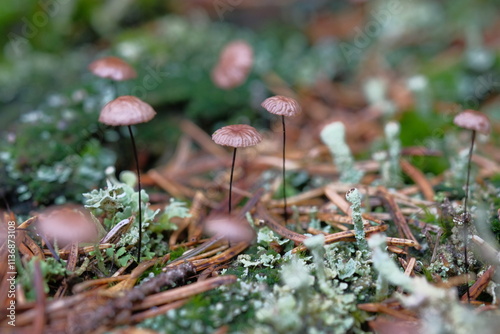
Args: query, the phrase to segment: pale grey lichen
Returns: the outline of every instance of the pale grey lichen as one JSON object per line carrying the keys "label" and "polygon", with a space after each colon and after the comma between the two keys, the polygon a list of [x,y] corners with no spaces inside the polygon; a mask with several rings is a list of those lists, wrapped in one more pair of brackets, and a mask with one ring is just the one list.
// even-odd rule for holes
{"label": "pale grey lichen", "polygon": [[397,186],[401,184],[401,173],[400,164],[401,146],[401,142],[399,138],[400,132],[400,127],[399,123],[395,122],[388,122],[385,127],[385,132],[386,140],[388,147],[388,159],[382,166],[383,171],[382,174],[384,177],[384,183],[388,186]]}
{"label": "pale grey lichen", "polygon": [[331,288],[333,292],[332,297],[328,297],[320,293],[314,293],[310,290],[302,290],[310,293],[301,295],[300,291],[294,290],[287,285],[280,286],[275,285],[273,291],[267,295],[263,304],[256,314],[256,319],[261,323],[256,326],[251,333],[261,333],[266,332],[279,333],[345,333],[351,330],[355,332],[362,332],[360,329],[355,327],[356,321],[352,314],[356,309],[356,298],[354,294],[345,292],[345,287],[340,284],[333,282]]}
{"label": "pale grey lichen", "polygon": [[381,101],[385,100],[386,96],[387,89],[387,85],[385,81],[379,78],[371,77],[364,81],[362,88],[364,95],[370,105],[375,104]]}
{"label": "pale grey lichen", "polygon": [[363,172],[355,167],[354,161],[350,149],[345,141],[345,127],[343,123],[339,122],[333,122],[324,127],[320,134],[321,139],[329,149],[335,161],[335,163],[340,173],[340,181],[346,183],[358,183],[363,176]]}
{"label": "pale grey lichen", "polygon": [[415,100],[415,104],[417,111],[424,115],[428,114],[432,109],[432,98],[431,93],[429,87],[429,80],[423,75],[415,75],[407,80],[407,86],[412,92],[414,96]]}
{"label": "pale grey lichen", "polygon": [[325,264],[324,262],[325,252],[324,246],[325,238],[323,234],[319,234],[312,237],[308,238],[304,241],[304,245],[311,251],[316,271],[316,276],[318,279],[318,284],[321,291],[326,295],[330,297],[333,292],[328,285],[326,281]]}
{"label": "pale grey lichen", "polygon": [[212,333],[222,325],[234,322],[237,318],[262,307],[262,295],[266,293],[264,284],[253,282],[247,282],[240,279],[234,284],[229,286],[222,286],[206,294],[201,298],[194,297],[187,305],[178,309],[171,310],[164,314],[143,321],[139,326],[150,328],[160,333],[190,333],[197,334]]}
{"label": "pale grey lichen", "polygon": [[306,289],[314,284],[315,278],[310,272],[309,268],[304,260],[297,257],[293,257],[290,262],[284,265],[281,270],[281,277],[284,283],[292,289],[295,290]]}
{"label": "pale grey lichen", "polygon": [[[477,234],[473,224],[464,225],[462,219],[460,219],[461,213],[459,206],[453,222],[456,225],[451,228],[451,233],[446,242],[438,245],[435,253],[436,255],[427,268],[429,272],[437,274],[443,278],[447,278],[464,274],[466,273],[465,266],[465,257],[464,237],[464,228],[467,228],[469,236]],[[473,271],[478,262],[474,252],[467,252],[467,258],[469,267],[469,271]]]}
{"label": "pale grey lichen", "polygon": [[237,257],[236,263],[240,263],[244,267],[257,267],[255,266],[273,267],[281,258],[281,254],[269,254],[265,252],[265,249],[259,246],[257,252],[261,254],[258,259],[253,260],[251,256],[247,254],[242,254]]}
{"label": "pale grey lichen", "polygon": [[375,77],[373,77],[366,80],[363,85],[363,92],[370,106],[371,107],[381,111],[385,117],[390,117],[395,113],[396,109],[394,102],[390,101],[387,97],[387,84],[385,80]]}
{"label": "pale grey lichen", "polygon": [[372,263],[369,251],[363,251],[356,248],[355,244],[351,243],[338,243],[325,246],[326,254],[325,259],[326,267],[325,271],[328,279],[334,279],[348,283],[350,291],[356,294],[358,301],[367,301],[371,299],[373,295],[373,291],[376,286],[376,283],[373,278],[373,274]]}
{"label": "pale grey lichen", "polygon": [[444,333],[455,333],[462,334],[474,332],[481,327],[481,333],[496,333],[495,326],[498,326],[498,320],[488,322],[485,318],[469,310],[458,301],[456,292],[452,289],[448,289],[438,288],[428,283],[424,277],[412,277],[405,275],[403,271],[391,260],[388,254],[385,250],[385,235],[381,234],[375,234],[369,240],[369,245],[372,250],[374,266],[382,277],[394,285],[402,289],[409,294],[405,295],[397,295],[403,305],[418,312],[421,320],[421,328],[422,332],[427,333],[439,334]]}
{"label": "pale grey lichen", "polygon": [[279,237],[277,234],[266,226],[265,226],[261,228],[260,228],[257,233],[257,243],[265,245],[269,245],[271,242],[275,242],[279,244],[280,245],[282,245],[289,242],[290,240],[288,239]]}
{"label": "pale grey lichen", "polygon": [[[107,178],[107,187],[103,189],[95,189],[88,193],[84,193],[85,203],[85,207],[89,208],[94,215],[99,216],[105,214],[104,224],[109,230],[122,220],[135,216],[137,222],[138,208],[138,193],[131,187],[124,183],[119,182],[115,179]],[[154,211],[148,208],[149,195],[142,189],[142,194],[143,220],[142,227],[144,233],[160,210],[158,209]],[[130,245],[135,245],[138,241],[138,225],[136,222],[127,233],[123,235],[118,244],[123,246]],[[149,240],[148,234],[144,234],[142,243],[147,244]]]}
{"label": "pale grey lichen", "polygon": [[[351,243],[341,243],[324,246],[324,237],[320,235],[308,238],[305,244],[317,255],[301,257],[287,253],[269,267],[265,259],[272,253],[268,243],[281,240],[264,229],[259,245],[255,246],[257,250],[240,256],[233,267],[222,271],[223,275],[242,267],[244,262],[249,265],[242,271],[238,270],[240,277],[234,285],[221,287],[193,300],[178,310],[170,311],[165,315],[146,320],[142,325],[164,333],[180,332],[201,333],[212,332],[224,324],[229,324],[231,333],[311,333],[364,333],[360,326],[368,315],[357,309],[356,304],[361,300],[365,301],[374,289],[371,267],[371,260],[365,261],[366,256]],[[278,270],[282,284],[273,283],[273,273]],[[253,314],[252,321],[248,321],[246,317]],[[239,320],[239,326],[231,326]]]}
{"label": "pale grey lichen", "polygon": [[365,237],[364,227],[361,210],[361,197],[359,191],[355,188],[351,188],[346,194],[346,198],[351,204],[351,210],[352,210],[351,214],[354,225],[354,228],[356,232],[356,240],[358,247],[362,250],[367,250],[368,246]]}
{"label": "pale grey lichen", "polygon": [[183,219],[191,217],[189,210],[185,202],[174,199],[176,198],[171,198],[168,205],[163,209],[156,222],[151,226],[151,230],[156,232],[161,233],[165,231],[172,231],[177,229],[178,227],[173,220],[177,218]]}

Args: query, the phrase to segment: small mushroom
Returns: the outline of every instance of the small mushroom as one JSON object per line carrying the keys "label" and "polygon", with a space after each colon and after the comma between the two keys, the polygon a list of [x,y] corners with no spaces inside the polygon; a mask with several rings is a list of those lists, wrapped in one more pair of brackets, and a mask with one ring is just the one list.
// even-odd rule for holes
{"label": "small mushroom", "polygon": [[47,209],[38,214],[36,223],[37,233],[42,235],[52,244],[56,242],[59,247],[64,247],[76,242],[87,243],[94,243],[99,241],[99,232],[97,226],[97,222],[92,217],[89,211],[77,205],[64,205],[62,206],[54,206]]}
{"label": "small mushroom", "polygon": [[141,187],[140,171],[136,146],[131,126],[133,125],[150,121],[156,114],[153,108],[148,104],[136,97],[126,95],[128,96],[121,96],[110,102],[104,106],[100,113],[99,120],[102,123],[113,126],[127,126],[128,128],[132,144],[136,167],[138,181],[139,221],[139,241],[137,261],[140,262],[142,239],[142,230]]}
{"label": "small mushroom", "polygon": [[212,137],[214,142],[220,145],[233,147],[232,167],[231,168],[229,191],[229,213],[231,213],[232,189],[233,175],[237,148],[242,147],[254,146],[262,141],[262,137],[258,131],[251,126],[244,124],[237,124],[223,127],[215,131]]}
{"label": "small mushroom", "polygon": [[221,53],[217,64],[212,71],[212,79],[216,86],[223,89],[231,89],[240,86],[247,78],[253,64],[253,51],[251,46],[246,42],[242,40],[236,40],[226,45]]}
{"label": "small mushroom", "polygon": [[88,67],[91,72],[95,75],[100,77],[105,78],[111,79],[115,81],[122,81],[132,79],[137,77],[137,73],[133,67],[123,60],[117,57],[110,56],[98,59],[92,62]]}
{"label": "small mushroom", "polygon": [[468,109],[458,114],[454,119],[454,124],[462,128],[480,132],[481,133],[488,134],[490,131],[490,122],[486,115],[478,111]]}
{"label": "small mushroom", "polygon": [[285,151],[286,135],[285,120],[285,116],[290,117],[297,115],[301,112],[301,108],[299,104],[295,99],[279,95],[268,98],[262,102],[261,106],[271,113],[276,115],[280,115],[282,120],[283,134],[283,140],[282,155],[283,163],[282,167],[283,187],[284,209],[284,218],[286,223],[288,216],[287,212],[286,191],[285,172],[286,174],[285,165]]}
{"label": "small mushroom", "polygon": [[205,232],[210,235],[221,235],[228,239],[229,243],[247,242],[251,242],[255,237],[255,232],[249,224],[245,219],[239,219],[233,216],[220,214],[211,216],[205,221],[204,228]]}
{"label": "small mushroom", "polygon": [[[471,138],[471,144],[468,157],[468,163],[466,183],[465,189],[463,218],[464,228],[464,263],[466,276],[468,276],[469,264],[468,265],[467,243],[468,239],[467,226],[469,222],[469,216],[467,210],[467,206],[469,190],[470,179],[471,163],[476,134],[476,132],[487,134],[490,132],[490,123],[486,115],[478,111],[468,109],[458,114],[454,119],[454,124],[458,126],[472,131]],[[467,295],[468,303],[470,303],[470,292],[468,287],[466,291]]]}

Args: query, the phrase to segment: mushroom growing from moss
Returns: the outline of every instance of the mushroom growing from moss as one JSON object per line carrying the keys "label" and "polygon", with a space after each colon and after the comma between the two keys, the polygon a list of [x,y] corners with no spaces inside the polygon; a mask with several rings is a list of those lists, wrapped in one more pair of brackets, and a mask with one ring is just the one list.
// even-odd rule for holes
{"label": "mushroom growing from moss", "polygon": [[135,161],[138,180],[139,224],[139,244],[138,248],[137,261],[140,262],[142,239],[142,231],[141,186],[140,172],[136,145],[135,142],[131,125],[133,125],[150,121],[156,114],[153,108],[148,104],[134,96],[125,95],[127,96],[121,96],[110,102],[104,106],[100,113],[99,120],[102,123],[113,126],[127,126],[130,135]]}
{"label": "mushroom growing from moss", "polygon": [[[465,187],[464,206],[463,216],[464,232],[464,263],[466,275],[468,278],[468,269],[467,239],[468,235],[467,230],[470,218],[468,213],[467,206],[469,190],[470,176],[472,155],[476,136],[476,131],[487,135],[490,131],[490,123],[486,115],[478,111],[468,109],[458,114],[454,119],[454,124],[462,128],[467,129],[472,131],[471,138],[471,144],[469,152],[466,183]],[[466,291],[467,295],[468,303],[470,303],[470,294],[468,286]]]}
{"label": "mushroom growing from moss", "polygon": [[237,148],[243,147],[254,146],[262,141],[262,137],[258,131],[252,126],[244,124],[237,124],[223,127],[215,131],[212,137],[214,142],[220,145],[234,147],[233,153],[229,189],[229,203],[228,210],[231,214],[232,190],[233,175],[236,155]]}
{"label": "mushroom growing from moss", "polygon": [[282,159],[283,160],[282,167],[283,188],[284,208],[284,218],[286,223],[288,216],[287,212],[286,191],[286,182],[285,175],[286,171],[285,166],[285,149],[286,137],[285,116],[290,117],[297,115],[301,112],[301,108],[299,104],[295,99],[283,96],[278,95],[268,98],[263,101],[261,105],[269,112],[273,114],[281,116],[283,132]]}
{"label": "mushroom growing from moss", "polygon": [[218,63],[213,69],[211,74],[213,82],[220,88],[225,89],[231,89],[240,86],[247,78],[253,64],[253,51],[251,46],[246,41],[240,40],[231,42],[225,46],[220,55]]}

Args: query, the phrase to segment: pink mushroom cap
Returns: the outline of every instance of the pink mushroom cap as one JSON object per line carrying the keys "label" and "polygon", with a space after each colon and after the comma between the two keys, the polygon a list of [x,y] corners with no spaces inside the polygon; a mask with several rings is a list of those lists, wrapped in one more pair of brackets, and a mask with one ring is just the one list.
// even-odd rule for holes
{"label": "pink mushroom cap", "polygon": [[154,110],[150,105],[134,96],[126,95],[125,96],[121,96],[111,101],[105,105],[101,111],[99,118],[99,122],[109,125],[115,126],[132,125],[147,122],[153,118],[156,114]]}
{"label": "pink mushroom cap", "polygon": [[291,117],[299,114],[302,110],[300,105],[295,99],[283,96],[278,95],[268,98],[262,102],[261,106],[265,108],[269,112],[273,114]]}
{"label": "pink mushroom cap", "polygon": [[137,73],[133,67],[123,60],[117,57],[110,56],[98,59],[91,63],[88,68],[95,75],[104,78],[108,78],[117,81],[121,81],[131,79],[137,77]]}
{"label": "pink mushroom cap", "polygon": [[454,124],[465,129],[477,131],[486,134],[488,134],[491,130],[490,126],[490,122],[486,115],[478,111],[468,109],[458,114],[454,119]]}
{"label": "pink mushroom cap", "polygon": [[228,146],[236,148],[243,147],[254,146],[262,141],[262,137],[260,133],[253,127],[249,125],[243,124],[236,124],[223,127],[215,131],[212,137],[213,141],[219,145]]}

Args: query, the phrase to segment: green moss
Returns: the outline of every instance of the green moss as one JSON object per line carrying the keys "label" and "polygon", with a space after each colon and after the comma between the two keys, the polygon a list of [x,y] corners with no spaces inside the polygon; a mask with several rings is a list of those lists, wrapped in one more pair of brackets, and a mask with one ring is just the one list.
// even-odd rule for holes
{"label": "green moss", "polygon": [[182,256],[187,249],[183,247],[178,247],[170,252],[170,261],[173,261]]}

